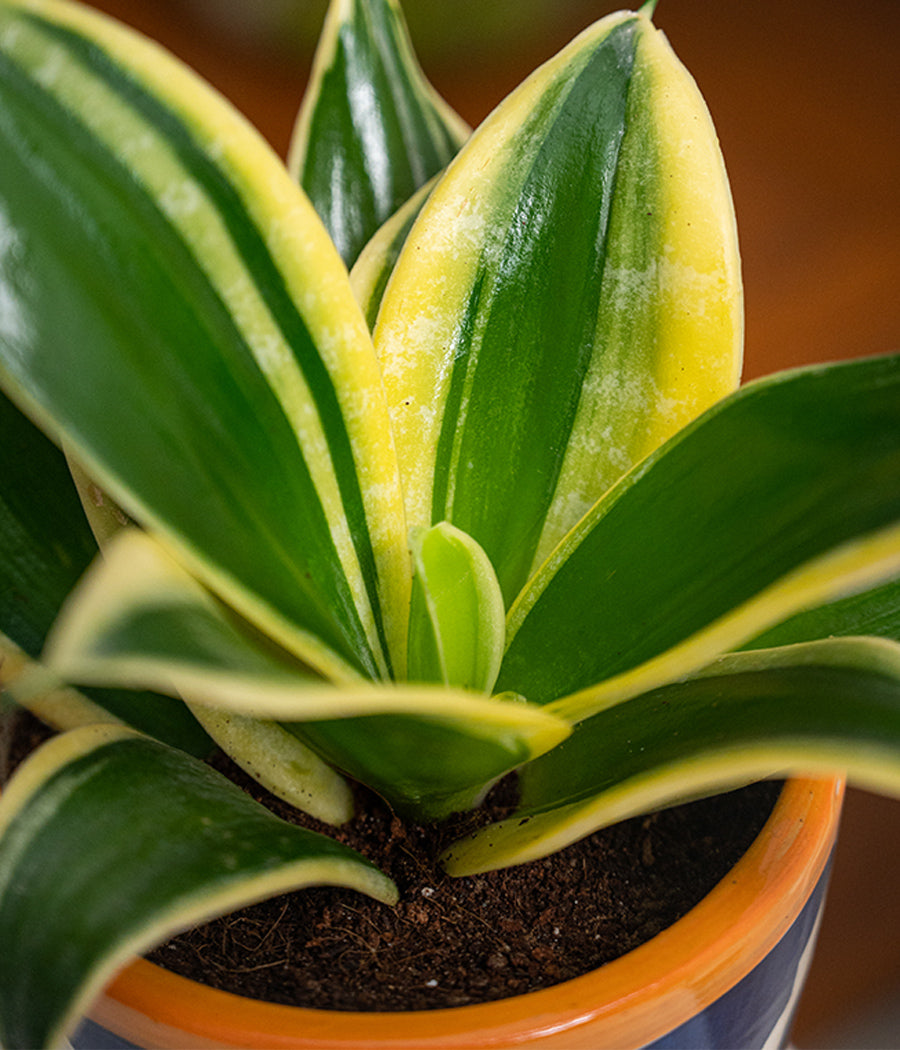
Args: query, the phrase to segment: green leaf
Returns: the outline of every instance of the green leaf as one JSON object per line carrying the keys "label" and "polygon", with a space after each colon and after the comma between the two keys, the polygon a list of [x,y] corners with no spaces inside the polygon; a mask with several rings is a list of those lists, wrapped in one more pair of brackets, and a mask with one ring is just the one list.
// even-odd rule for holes
{"label": "green leaf", "polygon": [[[395,885],[354,852],[326,838],[279,820],[216,772],[184,754],[126,730],[90,726],[53,740],[33,756],[4,790],[0,805],[0,1042],[7,1047],[44,1047],[56,1044],[107,981],[132,955],[145,951],[179,930],[258,900],[307,885],[324,883],[352,888],[391,904],[397,897]],[[91,828],[90,849],[85,850],[85,828]]]}
{"label": "green leaf", "polygon": [[[343,823],[352,814],[352,798],[344,781],[290,733],[272,721],[251,716],[259,680],[273,681],[291,696],[311,684],[321,688],[322,682],[288,655],[252,635],[166,554],[160,544],[135,529],[110,539],[104,555],[70,599],[48,643],[47,661],[60,680],[156,687],[173,695],[216,697],[217,689],[238,698],[241,710],[217,710],[203,703],[189,704],[193,717],[232,759],[272,793],[307,813],[330,823]],[[168,696],[159,698],[166,706],[174,703]],[[206,734],[204,755],[212,748]],[[129,725],[134,719],[126,709]]]}
{"label": "green leaf", "polygon": [[95,687],[76,689],[69,686],[43,664],[30,658],[10,639],[0,632],[0,693],[31,712],[47,725],[58,730],[65,730],[91,724],[104,723],[127,725],[198,757],[207,757],[213,749],[213,742],[184,704],[171,697],[150,691]]}
{"label": "green leaf", "polygon": [[741,349],[741,293],[734,221],[729,192],[712,125],[696,87],[654,27],[641,16],[621,12],[600,21],[526,81],[478,129],[437,184],[404,246],[384,296],[374,337],[385,376],[412,528],[448,520],[474,538],[488,552],[508,603],[562,536],[624,471],[737,384]]}
{"label": "green leaf", "polygon": [[6,2],[0,9],[0,205],[4,226],[0,268],[3,320],[0,330],[0,381],[128,514],[149,530],[166,536],[189,566],[239,611],[321,670],[342,677],[387,675],[392,665],[403,667],[410,574],[401,494],[377,359],[341,262],[310,205],[275,156],[234,110],[184,67],[141,38],[86,9]]}
{"label": "green leaf", "polygon": [[37,657],[64,598],[96,555],[98,548],[89,529],[63,454],[0,392],[0,475],[4,479],[0,497],[0,630],[32,657]]}
{"label": "green leaf", "polygon": [[498,779],[556,746],[570,734],[569,724],[516,697],[503,695],[488,699],[459,690],[397,687],[398,700],[408,697],[407,712],[376,714],[293,724],[288,727],[338,768],[381,794],[399,814],[420,822],[440,819],[476,807]]}
{"label": "green leaf", "polygon": [[508,647],[497,685],[541,704],[561,699],[550,708],[572,721],[586,717],[602,707],[690,672],[794,613],[895,578],[900,567],[900,355],[785,373],[747,386],[703,416],[623,479],[571,533],[508,614]]}
{"label": "green leaf", "polygon": [[298,118],[288,164],[311,199],[348,267],[380,226],[429,179],[446,166],[468,136],[469,129],[428,84],[415,57],[399,4],[394,0],[332,0],[316,54],[311,78]]}
{"label": "green leaf", "polygon": [[494,570],[482,549],[468,536],[446,522],[415,533],[410,536],[414,570],[410,618],[410,639],[408,649],[410,681],[432,681],[490,693],[499,669],[505,643],[505,609]]}
{"label": "green leaf", "polygon": [[62,453],[0,392],[0,475],[4,479],[0,499],[0,686],[23,705],[54,726],[69,728],[87,721],[114,718],[197,755],[208,754],[212,743],[183,705],[164,696],[107,689],[91,689],[84,693],[69,689],[50,676],[37,660],[50,628],[65,598],[98,551]]}
{"label": "green leaf", "polygon": [[[422,818],[440,816],[475,803],[494,779],[558,744],[571,730],[566,722],[540,708],[509,697],[490,698],[468,690],[427,685],[352,682],[335,685],[312,676],[307,669],[238,622],[150,538],[134,531],[119,534],[73,597],[48,644],[47,663],[61,677],[78,682],[103,682],[155,688],[183,695],[197,712],[201,703],[226,714],[281,724],[332,764],[379,791],[399,807]],[[306,749],[291,749],[280,735],[268,762],[267,777],[276,782],[278,793],[288,798],[298,763],[306,762]],[[260,739],[238,740],[237,760],[257,761],[247,749],[259,753]],[[258,738],[270,732],[257,725],[250,734]]]}
{"label": "green leaf", "polygon": [[462,875],[523,862],[555,851],[599,828],[639,814],[770,777],[843,770],[860,786],[900,796],[900,644],[878,639],[843,639],[724,657],[692,679],[672,683],[608,709],[576,727],[571,738],[523,771],[521,807],[513,816],[451,846],[444,860],[451,874]]}
{"label": "green leaf", "polygon": [[265,638],[254,633],[183,569],[160,542],[134,528],[117,534],[66,603],[44,650],[46,663],[61,679],[79,683],[159,688],[167,692],[189,694],[219,685],[222,691],[241,697],[251,682],[263,678],[296,690],[300,686],[325,687],[325,681]]}

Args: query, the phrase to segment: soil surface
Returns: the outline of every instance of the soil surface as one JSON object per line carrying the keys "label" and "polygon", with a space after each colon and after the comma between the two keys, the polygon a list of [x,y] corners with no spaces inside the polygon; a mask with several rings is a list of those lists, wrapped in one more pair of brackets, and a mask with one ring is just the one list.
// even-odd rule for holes
{"label": "soil surface", "polygon": [[[301,823],[333,835],[364,854],[398,883],[401,901],[393,909],[351,891],[321,887],[275,898],[181,935],[150,956],[170,970],[232,992],[281,1003],[336,1010],[393,1011],[434,1009],[499,999],[548,986],[585,973],[643,943],[688,911],[728,872],[759,832],[781,788],[769,783],[625,822],[597,833],[551,857],[501,871],[458,880],[444,875],[434,861],[444,847],[468,828],[464,819],[435,828],[402,823],[376,796],[357,791],[357,818],[337,832],[300,817]],[[488,801],[496,819],[504,815],[515,792],[515,782],[502,784]],[[270,799],[262,799],[287,817],[293,812]],[[260,796],[237,771],[229,774]]]}
{"label": "soil surface", "polygon": [[514,779],[501,784],[488,801],[485,812],[429,828],[402,822],[376,797],[361,788],[357,792],[357,817],[342,829],[327,828],[276,801],[219,754],[213,763],[280,815],[331,835],[363,853],[397,882],[402,899],[393,909],[352,891],[321,886],[259,903],[176,937],[148,957],[168,969],[227,991],[280,1003],[336,1010],[389,1011],[433,1009],[498,999],[541,988],[578,976],[635,948],[683,915],[723,878],[759,832],[780,790],[780,783],[765,783],[626,822],[596,833],[549,858],[486,875],[451,880],[434,863],[443,848],[473,825],[503,816],[516,796]]}

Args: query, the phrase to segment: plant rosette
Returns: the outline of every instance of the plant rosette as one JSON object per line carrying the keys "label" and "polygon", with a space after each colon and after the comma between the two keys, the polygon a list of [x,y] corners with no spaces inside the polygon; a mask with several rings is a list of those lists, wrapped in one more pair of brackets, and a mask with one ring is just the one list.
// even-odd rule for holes
{"label": "plant rosette", "polygon": [[[0,1043],[7,1048],[58,1046],[122,967],[177,931],[279,893],[327,883],[394,904],[398,887],[361,854],[276,816],[204,762],[216,744],[273,795],[329,825],[351,818],[354,779],[420,824],[477,808],[498,780],[515,772],[519,796],[512,814],[448,845],[441,861],[456,878],[539,859],[618,821],[765,778],[825,776],[818,787],[793,779],[779,818],[696,912],[599,975],[560,986],[581,1017],[645,1000],[628,975],[658,965],[668,1029],[735,996],[778,956],[784,935],[804,950],[836,817],[834,775],[900,795],[900,356],[887,356],[785,372],[738,388],[742,351],[741,281],[735,218],[715,131],[697,87],[652,21],[654,3],[603,17],[527,79],[473,133],[432,89],[415,60],[397,0],[332,0],[286,166],[227,101],[158,46],[91,9],[63,0],[0,0],[0,669],[4,694],[60,731],[29,757],[0,795]],[[700,926],[710,944],[725,944],[721,966],[701,944],[697,981],[678,969],[688,931]],[[778,1014],[799,966],[795,956],[779,982]],[[459,1012],[484,1019],[516,1008],[498,1003]],[[393,1020],[430,1029],[448,1018]],[[734,931],[760,927],[754,948]]]}

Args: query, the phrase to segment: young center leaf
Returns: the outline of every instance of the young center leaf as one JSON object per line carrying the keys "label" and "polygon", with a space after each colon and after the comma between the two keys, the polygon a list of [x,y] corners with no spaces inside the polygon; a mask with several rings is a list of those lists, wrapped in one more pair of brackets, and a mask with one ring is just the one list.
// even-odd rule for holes
{"label": "young center leaf", "polygon": [[490,693],[500,666],[505,640],[505,610],[494,570],[482,549],[469,537],[448,523],[441,523],[428,530],[414,530],[411,539],[414,573],[410,616],[409,675],[411,681],[432,681]]}
{"label": "young center leaf", "polygon": [[[382,793],[397,807],[420,816],[440,816],[473,805],[497,777],[555,746],[571,732],[568,723],[540,707],[513,697],[486,697],[482,691],[428,683],[327,682],[244,624],[184,570],[157,541],[134,529],[119,534],[73,595],[48,642],[47,663],[62,678],[79,683],[101,681],[134,687],[143,685],[185,697],[202,722],[241,765],[257,764],[263,744],[276,744],[265,762],[267,784],[287,799],[298,781],[303,794],[311,776],[321,780],[324,774],[311,762],[307,745],[334,765]],[[485,655],[487,674],[497,665],[502,637],[502,610],[496,600],[487,604],[493,621],[485,635],[495,643]],[[339,803],[337,787],[328,787],[333,802]],[[465,543],[466,567],[471,569],[471,551]],[[475,580],[475,597],[484,581]],[[485,641],[477,639],[476,655]],[[471,582],[463,579],[465,594]]]}

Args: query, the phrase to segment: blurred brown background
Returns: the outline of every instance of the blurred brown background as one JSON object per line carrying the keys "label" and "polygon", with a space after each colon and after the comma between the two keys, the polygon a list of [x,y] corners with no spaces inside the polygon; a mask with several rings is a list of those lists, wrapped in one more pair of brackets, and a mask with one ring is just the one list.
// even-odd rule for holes
{"label": "blurred brown background", "polygon": [[[829,0],[660,0],[655,18],[700,85],[716,122],[732,183],[741,236],[746,292],[747,337],[745,375],[750,378],[787,366],[900,349],[900,210],[900,4],[895,0],[869,0],[865,5]],[[850,792],[819,949],[793,1032],[798,1047],[861,1046],[900,1047],[900,829],[900,804]],[[321,0],[97,0],[94,4],[162,41],[221,89],[284,155],[326,1]],[[418,52],[434,84],[470,123],[476,123],[532,68],[615,4],[574,0],[404,0]],[[896,1030],[876,1036],[835,1035],[839,1027],[886,1005],[897,1017]]]}

